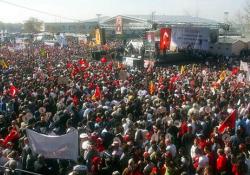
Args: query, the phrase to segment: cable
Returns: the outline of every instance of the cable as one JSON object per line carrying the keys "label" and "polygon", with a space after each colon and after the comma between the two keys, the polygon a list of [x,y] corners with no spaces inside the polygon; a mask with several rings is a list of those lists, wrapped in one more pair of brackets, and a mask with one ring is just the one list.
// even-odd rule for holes
{"label": "cable", "polygon": [[51,16],[67,19],[72,21],[76,21],[78,22],[82,20],[80,20],[67,17],[65,17],[54,14],[39,10],[28,7],[13,3],[8,1],[2,0],[0,0],[0,2],[10,5],[20,8],[21,8],[32,11],[39,13],[49,15],[47,16]]}

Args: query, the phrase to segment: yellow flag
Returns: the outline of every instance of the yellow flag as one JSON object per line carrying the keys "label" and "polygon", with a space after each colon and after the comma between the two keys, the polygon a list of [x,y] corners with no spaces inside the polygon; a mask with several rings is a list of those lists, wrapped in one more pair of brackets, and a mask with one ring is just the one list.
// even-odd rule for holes
{"label": "yellow flag", "polygon": [[186,68],[187,67],[182,65],[181,67],[180,74],[184,74],[186,69]]}
{"label": "yellow flag", "polygon": [[155,86],[153,82],[154,81],[150,81],[149,86],[149,91],[150,95],[153,95],[155,91]]}
{"label": "yellow flag", "polygon": [[101,43],[100,29],[98,27],[95,31],[96,41],[96,45],[100,45]]}
{"label": "yellow flag", "polygon": [[40,51],[40,56],[42,57],[46,57],[47,55],[47,53],[45,49],[43,48],[41,48]]}
{"label": "yellow flag", "polygon": [[220,80],[223,81],[225,79],[227,75],[226,71],[222,71],[219,77]]}
{"label": "yellow flag", "polygon": [[1,65],[3,69],[7,69],[8,68],[8,64],[3,60],[0,60],[0,65]]}

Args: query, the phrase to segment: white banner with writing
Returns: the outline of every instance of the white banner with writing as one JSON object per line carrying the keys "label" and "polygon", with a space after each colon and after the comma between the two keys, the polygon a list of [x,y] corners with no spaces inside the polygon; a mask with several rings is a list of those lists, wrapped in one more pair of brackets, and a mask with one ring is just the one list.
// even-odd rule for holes
{"label": "white banner with writing", "polygon": [[27,134],[30,146],[33,152],[37,153],[38,154],[42,154],[45,158],[62,159],[75,160],[76,162],[78,155],[78,134],[77,130],[60,136],[54,136],[41,134],[28,129],[27,130]]}

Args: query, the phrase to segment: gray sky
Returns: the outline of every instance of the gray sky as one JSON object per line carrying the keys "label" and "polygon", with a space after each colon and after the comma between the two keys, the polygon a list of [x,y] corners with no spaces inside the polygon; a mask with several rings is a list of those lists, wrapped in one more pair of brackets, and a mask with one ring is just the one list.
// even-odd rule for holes
{"label": "gray sky", "polygon": [[[232,18],[241,10],[242,11],[244,4],[246,0],[0,0],[0,21],[5,22],[22,22],[30,17],[35,17],[41,20],[49,22],[54,22],[73,21],[70,19],[87,20],[85,19],[95,18],[97,13],[102,14],[106,16],[114,16],[120,14],[150,14],[154,11],[160,15],[188,15],[195,16],[222,21],[224,16],[224,12],[227,11],[229,12],[229,17]],[[57,17],[39,13],[22,8],[14,6],[14,4],[23,6],[57,15],[62,17]],[[15,3],[11,5],[5,2]],[[62,18],[67,17],[71,19]]]}

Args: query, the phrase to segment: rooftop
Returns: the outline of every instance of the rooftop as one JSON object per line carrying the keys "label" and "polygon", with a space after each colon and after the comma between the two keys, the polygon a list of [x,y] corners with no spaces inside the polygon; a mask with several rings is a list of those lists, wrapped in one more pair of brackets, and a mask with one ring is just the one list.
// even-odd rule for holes
{"label": "rooftop", "polygon": [[[98,22],[98,18],[93,18],[91,19],[90,19],[82,21],[82,22],[86,23],[84,22],[90,22],[88,23],[94,22]],[[104,21],[110,18],[109,16],[100,16],[99,21],[100,19],[100,22]]]}
{"label": "rooftop", "polygon": [[220,37],[218,42],[221,43],[228,43],[229,44],[234,43],[238,41],[242,41],[242,42],[246,43],[250,42],[250,37],[246,37],[236,36],[227,36],[225,37]]}
{"label": "rooftop", "polygon": [[[202,18],[190,16],[183,16],[165,15],[154,15],[153,17],[153,21],[157,23],[166,24],[164,23],[175,24],[181,23],[204,24],[212,24],[216,25],[220,23],[218,21]],[[130,16],[136,18],[144,19],[145,20],[152,21],[152,15],[127,15],[125,16]]]}

